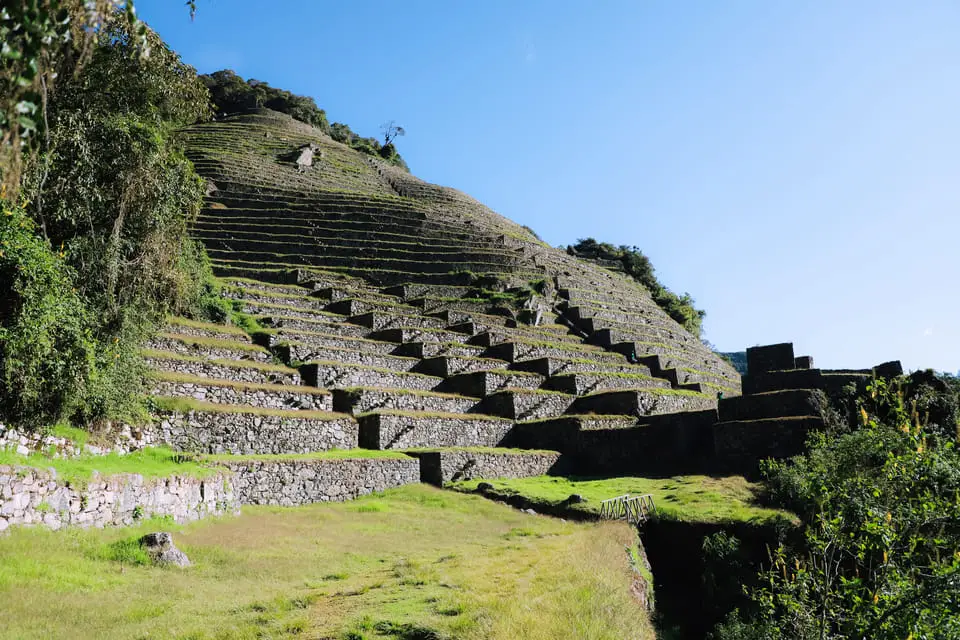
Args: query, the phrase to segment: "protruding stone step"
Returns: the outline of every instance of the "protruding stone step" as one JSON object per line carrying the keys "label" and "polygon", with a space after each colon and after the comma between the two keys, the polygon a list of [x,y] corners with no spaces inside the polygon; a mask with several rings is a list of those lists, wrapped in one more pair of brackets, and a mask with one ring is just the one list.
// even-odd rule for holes
{"label": "protruding stone step", "polygon": [[318,361],[302,365],[299,369],[305,384],[325,388],[377,387],[384,388],[432,390],[442,382],[442,378],[413,373],[406,373],[383,368],[354,365],[332,361]]}
{"label": "protruding stone step", "polygon": [[487,396],[477,407],[478,411],[485,414],[500,416],[518,421],[557,416],[563,414],[574,402],[575,396],[551,391],[518,389],[506,389]]}
{"label": "protruding stone step", "polygon": [[300,332],[273,330],[257,332],[254,337],[258,344],[272,348],[287,343],[298,343],[303,346],[319,350],[330,348],[343,350],[358,351],[375,354],[389,355],[398,347],[394,343],[329,333],[311,332],[302,331]]}
{"label": "protruding stone step", "polygon": [[417,372],[446,378],[460,374],[488,370],[500,369],[503,364],[500,360],[486,358],[454,356],[438,356],[422,359],[416,368]]}
{"label": "protruding stone step", "polygon": [[331,347],[317,347],[296,342],[278,345],[273,349],[280,359],[286,363],[319,361],[330,362],[339,362],[347,364],[381,368],[404,372],[411,370],[420,363],[420,359],[388,355],[355,349],[343,349]]}
{"label": "protruding stone step", "polygon": [[[421,358],[428,358],[444,356],[451,357],[463,357],[478,358],[483,351],[484,347],[475,347],[456,342],[441,343],[437,342],[411,342],[399,345],[393,350],[393,355]],[[502,362],[498,361],[498,366],[502,366]]]}
{"label": "protruding stone step", "polygon": [[496,446],[506,437],[513,425],[512,421],[503,418],[476,414],[427,413],[395,411],[381,412],[358,415],[360,446],[371,449],[391,449],[437,447],[457,447]]}
{"label": "protruding stone step", "polygon": [[157,427],[159,439],[180,450],[217,454],[270,454],[307,453],[336,448],[356,448],[358,443],[358,427],[356,421],[349,415],[322,412],[258,409],[253,407],[197,402],[186,403],[177,398],[175,402],[159,405],[155,411],[161,418]]}
{"label": "protruding stone step", "polygon": [[481,398],[506,389],[539,389],[544,382],[545,377],[532,373],[495,369],[461,374],[448,377],[439,388],[443,391]]}
{"label": "protruding stone step", "polygon": [[461,342],[464,338],[463,334],[442,329],[434,329],[423,327],[399,327],[370,332],[368,338],[376,340],[397,343],[438,343]]}
{"label": "protruding stone step", "polygon": [[360,326],[344,322],[338,319],[323,320],[319,319],[313,320],[283,316],[260,316],[256,319],[260,325],[275,330],[278,334],[295,336],[301,333],[318,333],[360,338],[368,334],[369,330]]}
{"label": "protruding stone step", "polygon": [[208,359],[250,360],[262,362],[271,362],[272,354],[263,347],[252,344],[248,341],[226,340],[163,332],[156,335],[148,342],[148,348],[155,350],[171,352]]}
{"label": "protruding stone step", "polygon": [[511,363],[523,360],[550,357],[559,357],[591,359],[599,362],[624,363],[623,357],[616,354],[599,350],[583,349],[577,349],[565,344],[555,344],[517,341],[494,345],[484,352],[484,357],[497,358]]}
{"label": "protruding stone step", "polygon": [[444,323],[438,319],[422,316],[397,314],[374,311],[349,317],[348,321],[353,324],[365,327],[372,331],[381,331],[385,329],[405,327],[417,327],[439,329],[443,328]]}
{"label": "protruding stone step", "polygon": [[333,410],[332,396],[329,391],[300,385],[288,385],[233,382],[211,378],[184,374],[174,374],[158,371],[151,374],[153,380],[152,395],[157,396],[187,397],[195,400],[230,405],[243,405],[261,408],[321,411],[329,412]]}
{"label": "protruding stone step", "polygon": [[546,357],[518,361],[510,364],[508,368],[512,370],[533,372],[545,376],[563,375],[574,373],[621,373],[641,375],[652,375],[649,367],[642,365],[632,365],[624,362],[620,364],[577,358]]}
{"label": "protruding stone step", "polygon": [[666,389],[628,389],[630,390],[607,391],[579,397],[570,409],[570,413],[583,414],[587,413],[628,415],[641,416],[688,411],[696,411],[716,408],[717,401],[715,397],[689,391]]}
{"label": "protruding stone step", "polygon": [[333,407],[336,412],[359,414],[378,411],[405,411],[462,414],[472,411],[478,404],[478,399],[454,394],[406,389],[359,388],[333,389]]}
{"label": "protruding stone step", "polygon": [[155,370],[240,382],[267,383],[294,385],[300,384],[300,375],[298,371],[286,367],[251,361],[214,360],[155,350],[146,350],[142,352],[145,362]]}
{"label": "protruding stone step", "polygon": [[619,389],[658,388],[671,388],[671,384],[666,380],[645,375],[606,373],[571,373],[552,377],[547,381],[545,388],[575,395],[583,395],[603,391]]}

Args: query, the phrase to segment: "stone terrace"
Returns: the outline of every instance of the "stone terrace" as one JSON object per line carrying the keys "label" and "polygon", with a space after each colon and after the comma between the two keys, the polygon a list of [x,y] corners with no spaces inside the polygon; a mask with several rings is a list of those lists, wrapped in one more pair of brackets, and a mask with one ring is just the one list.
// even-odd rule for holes
{"label": "stone terrace", "polygon": [[[249,335],[235,328],[174,318],[147,348],[146,357],[154,369],[158,437],[179,449],[236,456],[309,454],[328,449],[448,450],[459,469],[540,473],[553,466],[557,454],[530,451],[530,461],[498,461],[520,421],[559,419],[575,413],[617,413],[631,425],[657,415],[715,410],[718,394],[738,395],[741,381],[731,368],[665,315],[635,281],[543,245],[526,230],[457,191],[428,184],[278,114],[262,111],[189,128],[183,133],[190,159],[209,181],[208,200],[192,231],[205,245],[228,298],[262,328]],[[542,321],[535,327],[493,295],[514,286],[533,288]],[[323,150],[313,168],[300,173],[284,155],[310,141]],[[447,471],[422,475],[446,479]],[[389,475],[410,482],[409,473]]]}

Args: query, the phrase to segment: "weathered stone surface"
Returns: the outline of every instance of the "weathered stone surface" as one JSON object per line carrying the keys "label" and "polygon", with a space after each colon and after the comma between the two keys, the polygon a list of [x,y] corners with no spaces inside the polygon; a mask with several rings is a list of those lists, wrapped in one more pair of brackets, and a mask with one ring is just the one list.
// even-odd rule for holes
{"label": "weathered stone surface", "polygon": [[295,388],[279,389],[217,385],[214,379],[208,383],[169,381],[158,381],[153,388],[153,395],[187,397],[198,400],[220,404],[246,405],[260,408],[313,410],[320,411],[332,411],[332,396],[328,393],[311,393],[309,388],[305,388],[301,391]]}
{"label": "weathered stone surface", "polygon": [[511,420],[474,417],[467,415],[432,415],[374,413],[359,417],[360,437],[360,446],[371,449],[398,449],[422,447],[492,447],[501,443],[514,425]]}
{"label": "weathered stone surface", "polygon": [[410,453],[420,458],[421,481],[437,485],[441,485],[446,482],[479,478],[489,479],[502,478],[517,478],[544,475],[552,471],[557,471],[560,454],[555,452],[469,451],[452,449]]}
{"label": "weathered stone surface", "polygon": [[239,502],[246,504],[265,504],[291,506],[316,502],[341,501],[407,484],[420,482],[420,465],[416,458],[381,459],[365,458],[351,459],[319,460],[240,461],[228,464],[235,473],[235,488]]}
{"label": "weathered stone surface", "polygon": [[564,413],[575,400],[575,396],[553,392],[539,392],[531,390],[505,390],[488,396],[482,400],[478,407],[478,411],[488,415],[493,415],[518,420],[532,420],[541,418],[558,416]]}
{"label": "weathered stone surface", "polygon": [[186,554],[174,545],[171,534],[167,532],[154,532],[142,536],[140,540],[140,544],[146,551],[152,562],[159,566],[168,566],[187,567],[191,564]]}
{"label": "weathered stone surface", "polygon": [[823,421],[818,417],[800,417],[798,418],[775,418],[755,420],[720,422],[713,427],[716,460],[719,468],[728,472],[737,472],[749,475],[756,472],[759,460],[767,458],[783,458],[795,455],[802,451],[808,432],[814,429],[822,429]]}
{"label": "weathered stone surface", "polygon": [[323,388],[374,387],[425,390],[432,390],[442,382],[442,378],[411,373],[406,373],[385,369],[331,362],[320,362],[304,365],[299,369],[306,384]]}
{"label": "weathered stone surface", "polygon": [[101,455],[110,453],[125,454],[152,445],[155,441],[152,434],[141,429],[122,424],[110,424],[96,433],[98,445],[86,443],[81,447],[70,439],[36,432],[8,428],[0,422],[0,450],[14,451],[23,456],[36,451],[41,451],[54,457],[73,457],[83,454]]}
{"label": "weathered stone surface", "polygon": [[450,413],[466,413],[475,408],[478,402],[477,398],[447,394],[424,392],[417,393],[406,390],[397,390],[373,388],[333,389],[333,409],[338,412],[360,414],[379,410],[388,411],[416,411]]}
{"label": "weathered stone surface", "polygon": [[300,384],[300,375],[297,371],[271,368],[259,368],[251,366],[244,366],[240,361],[234,366],[217,362],[209,362],[158,357],[153,355],[144,358],[146,364],[157,370],[203,377],[216,378],[236,382],[269,383],[293,385]]}
{"label": "weathered stone surface", "polygon": [[102,477],[96,474],[84,487],[68,486],[57,478],[55,472],[27,467],[0,466],[0,529],[10,525],[39,524],[54,529],[66,526],[98,527],[134,524],[138,519],[156,516],[169,516],[178,522],[193,521],[209,515],[218,515],[237,512],[239,504],[233,485],[232,473],[224,472],[202,479],[180,476],[146,480],[139,474],[121,474]]}
{"label": "weathered stone surface", "polygon": [[215,346],[198,344],[163,336],[156,336],[148,342],[148,348],[156,350],[177,353],[209,359],[248,360],[263,362],[270,362],[273,355],[261,348],[253,348],[249,349],[233,348],[226,346]]}
{"label": "weathered stone surface", "polygon": [[577,398],[569,412],[581,414],[587,413],[633,415],[651,415],[687,411],[696,411],[716,408],[717,401],[715,397],[698,394],[660,393],[654,390],[639,389],[603,392]]}
{"label": "weathered stone surface", "polygon": [[328,418],[297,417],[295,412],[278,415],[259,415],[255,413],[191,411],[186,413],[174,412],[160,412],[160,423],[157,429],[157,439],[179,450],[218,454],[265,454],[306,453],[336,448],[357,448],[358,436],[357,422],[350,416],[333,414]]}

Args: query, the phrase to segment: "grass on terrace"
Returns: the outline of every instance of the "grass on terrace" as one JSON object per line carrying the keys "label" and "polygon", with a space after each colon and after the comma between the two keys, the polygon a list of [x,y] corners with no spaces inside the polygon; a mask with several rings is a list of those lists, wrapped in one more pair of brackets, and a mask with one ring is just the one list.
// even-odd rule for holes
{"label": "grass on terrace", "polygon": [[[203,521],[182,527],[153,521],[136,528],[60,531],[20,528],[0,538],[0,613],[6,637],[84,638],[276,638],[303,637],[353,640],[434,638],[438,639],[547,640],[574,638],[602,640],[652,639],[654,635],[646,615],[630,596],[629,549],[635,545],[635,533],[624,523],[579,524],[526,514],[478,497],[414,485],[344,503],[291,508],[247,507],[240,517]],[[142,564],[142,554],[128,553],[138,535],[157,529],[173,530],[175,542],[195,564],[186,570],[156,568]]]}
{"label": "grass on terrace", "polygon": [[678,521],[713,523],[738,521],[764,524],[779,518],[793,518],[789,513],[759,506],[756,499],[759,486],[749,482],[740,476],[719,477],[701,476],[680,476],[669,478],[621,477],[604,479],[555,476],[541,476],[520,479],[474,480],[455,482],[448,486],[458,491],[473,492],[480,482],[488,482],[495,488],[489,493],[501,496],[521,495],[536,502],[555,504],[563,503],[571,494],[580,494],[587,502],[569,505],[570,509],[595,514],[599,513],[601,501],[625,494],[637,495],[652,494],[660,518]]}

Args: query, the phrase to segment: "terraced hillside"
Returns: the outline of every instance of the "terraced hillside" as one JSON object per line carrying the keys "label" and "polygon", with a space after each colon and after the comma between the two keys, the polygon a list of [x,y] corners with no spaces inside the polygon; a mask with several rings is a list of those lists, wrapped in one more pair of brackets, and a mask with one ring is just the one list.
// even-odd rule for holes
{"label": "terraced hillside", "polygon": [[[264,110],[193,127],[184,132],[188,154],[209,184],[207,203],[192,232],[203,241],[229,296],[263,328],[248,335],[238,329],[174,319],[146,353],[154,370],[165,439],[184,449],[233,454],[309,453],[334,448],[390,449],[531,446],[530,431],[552,419],[589,414],[601,422],[584,428],[599,432],[643,424],[660,415],[716,410],[718,394],[739,395],[740,375],[668,317],[634,281],[544,245],[524,229],[455,190],[429,184],[349,148],[284,115]],[[303,171],[291,159],[300,147],[312,143],[320,148],[313,166]],[[464,477],[484,473],[477,453],[449,476]],[[516,439],[516,424],[526,423],[525,439]],[[557,459],[532,456],[532,467]]]}

